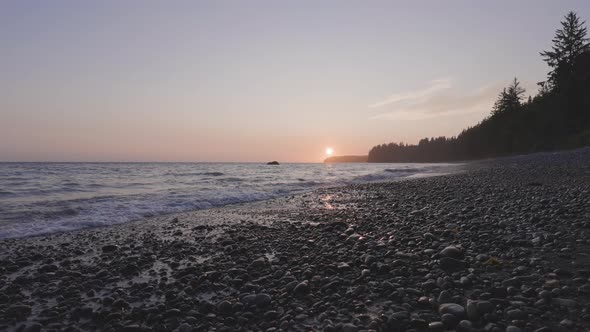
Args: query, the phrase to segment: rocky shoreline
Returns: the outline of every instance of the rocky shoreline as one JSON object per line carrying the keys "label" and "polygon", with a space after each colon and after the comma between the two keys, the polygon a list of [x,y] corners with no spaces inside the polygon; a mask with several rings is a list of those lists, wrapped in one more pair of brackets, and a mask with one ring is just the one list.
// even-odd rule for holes
{"label": "rocky shoreline", "polygon": [[357,185],[319,190],[307,194],[268,201],[162,217],[105,228],[35,237],[0,241],[0,330],[35,331],[336,331],[350,332],[366,330],[387,331],[589,331],[590,323],[590,148],[573,151],[507,158],[471,164],[469,171],[456,174],[388,183]]}

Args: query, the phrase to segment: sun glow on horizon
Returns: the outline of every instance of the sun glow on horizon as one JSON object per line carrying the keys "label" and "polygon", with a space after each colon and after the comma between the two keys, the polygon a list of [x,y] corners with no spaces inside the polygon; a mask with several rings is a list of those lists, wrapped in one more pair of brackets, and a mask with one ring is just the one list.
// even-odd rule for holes
{"label": "sun glow on horizon", "polygon": [[329,156],[333,155],[334,153],[334,152],[333,148],[329,147],[327,147],[325,151],[326,155]]}

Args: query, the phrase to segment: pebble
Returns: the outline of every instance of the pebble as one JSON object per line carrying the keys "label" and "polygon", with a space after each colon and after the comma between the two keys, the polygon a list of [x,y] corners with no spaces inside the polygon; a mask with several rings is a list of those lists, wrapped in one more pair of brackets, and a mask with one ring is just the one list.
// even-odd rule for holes
{"label": "pebble", "polygon": [[[320,189],[314,192],[261,203],[253,210],[246,206],[190,212],[171,223],[169,217],[111,227],[22,239],[0,240],[0,330],[36,331],[40,330],[171,331],[311,331],[470,331],[503,332],[564,330],[581,331],[590,330],[590,316],[587,312],[590,270],[582,253],[588,248],[590,223],[581,217],[588,215],[590,148],[583,153],[574,152],[518,157],[518,167],[500,160],[481,164],[461,174],[395,182]],[[333,209],[326,209],[322,199],[329,196]],[[544,183],[541,187],[526,184],[534,182]]]}
{"label": "pebble", "polygon": [[457,248],[458,247],[453,246],[449,246],[445,248],[439,254],[444,257],[449,257],[458,259],[462,257],[462,251]]}
{"label": "pebble", "polygon": [[464,261],[449,257],[442,257],[439,261],[439,265],[442,270],[449,271],[454,271],[461,270],[466,268],[466,264]]}
{"label": "pebble", "polygon": [[458,304],[452,303],[445,303],[447,304],[442,304],[440,305],[438,310],[441,315],[447,314],[451,314],[456,317],[460,319],[465,317],[466,312],[464,307]]}

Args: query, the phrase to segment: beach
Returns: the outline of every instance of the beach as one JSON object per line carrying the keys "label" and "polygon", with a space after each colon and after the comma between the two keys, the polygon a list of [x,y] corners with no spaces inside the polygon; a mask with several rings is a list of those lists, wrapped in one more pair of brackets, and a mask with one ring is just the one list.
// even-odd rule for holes
{"label": "beach", "polygon": [[318,189],[308,193],[257,202],[162,216],[105,227],[0,241],[0,330],[37,331],[357,331],[588,331],[590,324],[590,148],[571,151],[520,156],[470,163],[463,171],[452,174],[387,182]]}

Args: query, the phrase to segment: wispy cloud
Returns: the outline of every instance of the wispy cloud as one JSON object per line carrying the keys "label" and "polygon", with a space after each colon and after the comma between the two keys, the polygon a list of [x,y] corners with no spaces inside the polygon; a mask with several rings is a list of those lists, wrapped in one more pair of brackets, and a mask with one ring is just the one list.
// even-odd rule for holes
{"label": "wispy cloud", "polygon": [[451,80],[446,78],[444,79],[439,79],[431,81],[429,86],[425,88],[409,92],[401,93],[394,94],[378,102],[368,105],[368,107],[372,108],[376,108],[391,104],[396,104],[410,101],[415,102],[428,98],[433,95],[443,90],[446,90],[452,87]]}
{"label": "wispy cloud", "polygon": [[381,112],[373,115],[369,119],[412,120],[421,120],[444,116],[453,116],[482,112],[480,113],[489,112],[498,93],[504,84],[500,83],[492,84],[478,89],[466,90],[460,90],[454,87],[450,79],[440,79],[429,82],[427,87],[413,91],[395,94],[381,101],[368,105],[369,108],[379,108]]}

